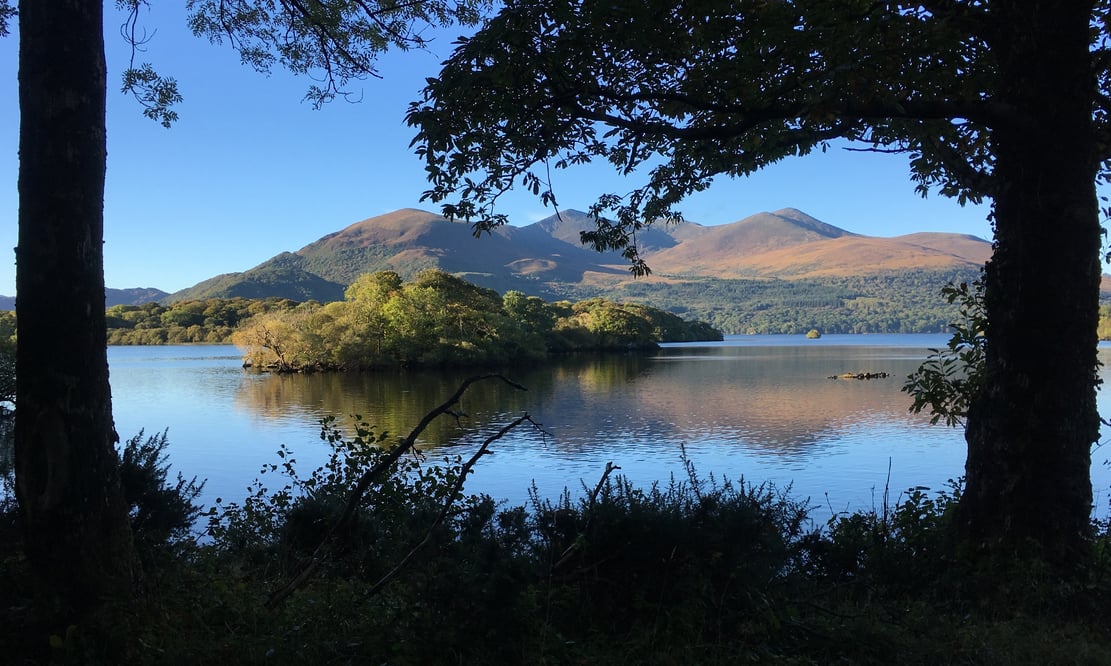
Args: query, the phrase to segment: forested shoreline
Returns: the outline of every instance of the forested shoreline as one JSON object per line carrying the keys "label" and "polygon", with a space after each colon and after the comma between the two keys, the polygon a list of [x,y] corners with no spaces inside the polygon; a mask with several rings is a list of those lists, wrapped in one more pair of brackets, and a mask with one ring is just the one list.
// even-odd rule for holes
{"label": "forested shoreline", "polygon": [[554,353],[656,349],[658,343],[722,339],[721,332],[702,322],[688,322],[669,312],[639,304],[621,304],[598,298],[573,303],[564,301],[550,303],[514,290],[503,295],[432,268],[405,282],[392,270],[362,275],[346,291],[344,300],[322,305],[309,302],[292,308],[260,314],[241,324],[231,341],[247,350],[247,363],[257,368],[276,371],[358,370],[385,366],[494,365],[535,361]]}
{"label": "forested shoreline", "polygon": [[[564,302],[577,302],[601,299],[624,304],[640,304],[690,319],[702,321],[725,334],[803,334],[814,328],[822,333],[949,333],[951,323],[959,317],[955,308],[938,295],[937,280],[924,278],[908,290],[897,275],[886,278],[828,280],[823,282],[776,280],[772,281],[712,280],[706,283],[662,284],[636,283],[612,289],[578,289]],[[231,344],[236,329],[253,317],[311,308],[322,304],[276,297],[260,298],[232,297],[116,305],[106,308],[107,337],[108,345]],[[1104,302],[1100,309],[1099,339],[1111,341],[1111,303]],[[0,332],[11,329],[5,336],[14,335],[14,312],[0,310]],[[893,295],[887,299],[877,295],[884,283]]]}

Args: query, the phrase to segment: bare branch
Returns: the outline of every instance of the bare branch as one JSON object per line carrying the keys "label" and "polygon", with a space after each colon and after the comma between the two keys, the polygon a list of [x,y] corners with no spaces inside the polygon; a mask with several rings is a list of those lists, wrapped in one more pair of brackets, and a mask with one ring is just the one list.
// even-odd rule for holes
{"label": "bare branch", "polygon": [[[268,607],[280,603],[297,589],[314,574],[324,559],[324,550],[336,533],[348,523],[366,492],[379,476],[394,465],[400,457],[410,450],[423,432],[438,416],[452,413],[452,407],[458,403],[468,388],[474,383],[489,379],[498,379],[515,388],[528,391],[525,387],[497,373],[471,376],[463,381],[455,393],[443,403],[427,413],[409,435],[398,442],[381,461],[363,474],[350,494],[340,517],[330,528],[314,551],[309,564],[289,583],[271,594],[267,602]],[[488,441],[494,441],[503,435],[499,435]]]}
{"label": "bare branch", "polygon": [[430,541],[435,531],[447,516],[452,505],[461,493],[464,482],[474,466],[481,457],[487,454],[489,445],[503,437],[510,432],[526,422],[532,423],[535,428],[540,429],[539,425],[534,422],[529,415],[525,414],[502,428],[495,434],[486,439],[475,453],[462,467],[461,473],[452,488],[441,510],[429,528],[424,538],[409,551],[393,568],[382,576],[365,594],[369,597],[375,595],[406,566],[411,559]]}
{"label": "bare branch", "polygon": [[[594,508],[596,504],[597,498],[612,472],[622,469],[611,461],[606,463],[606,467],[590,495],[586,513],[587,519],[582,532],[583,534],[587,533],[594,520]],[[560,558],[551,568],[553,572],[567,562],[581,546],[582,541],[577,539],[562,553]]]}

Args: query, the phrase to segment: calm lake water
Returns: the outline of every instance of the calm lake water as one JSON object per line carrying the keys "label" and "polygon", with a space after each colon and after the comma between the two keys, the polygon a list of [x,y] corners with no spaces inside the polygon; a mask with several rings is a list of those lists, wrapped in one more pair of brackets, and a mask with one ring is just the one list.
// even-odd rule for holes
{"label": "calm lake water", "polygon": [[[965,451],[962,433],[908,413],[909,398],[898,389],[931,348],[944,346],[947,335],[827,335],[816,341],[799,336],[736,336],[719,343],[670,344],[656,355],[615,355],[546,363],[505,373],[528,389],[522,392],[496,381],[473,385],[461,404],[468,417],[459,423],[444,416],[427,430],[420,444],[433,460],[445,454],[468,456],[483,439],[525,412],[544,427],[545,434],[521,427],[495,444],[468,482],[468,489],[520,504],[534,481],[542,495],[555,496],[566,487],[581,494],[583,482],[592,487],[610,460],[640,486],[683,474],[679,456],[683,444],[700,474],[792,486],[792,495],[810,499],[819,520],[832,511],[878,506],[888,485],[893,497],[913,485],[937,489],[963,473]],[[148,434],[168,428],[172,470],[209,479],[202,500],[239,500],[264,463],[276,461],[279,444],[289,445],[305,474],[325,459],[325,448],[319,439],[319,419],[333,414],[344,425],[356,414],[380,430],[403,436],[432,408],[450,396],[469,372],[383,372],[370,374],[264,375],[242,370],[240,350],[233,346],[109,347],[116,430],[126,439],[145,428]],[[1093,479],[1098,513],[1106,516],[1111,478],[1107,448],[1093,451]],[[890,378],[865,381],[828,380],[828,376],[857,371],[888,372]],[[1111,414],[1111,401],[1106,391],[1100,397],[1100,413]],[[1106,385],[1111,348],[1100,351]]]}

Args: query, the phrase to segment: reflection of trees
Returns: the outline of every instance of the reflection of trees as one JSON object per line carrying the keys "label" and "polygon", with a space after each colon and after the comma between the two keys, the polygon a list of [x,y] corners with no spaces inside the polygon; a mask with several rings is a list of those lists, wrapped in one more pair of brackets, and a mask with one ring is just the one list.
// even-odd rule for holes
{"label": "reflection of trees", "polygon": [[[350,424],[352,415],[358,415],[378,432],[386,431],[395,436],[407,435],[425,414],[453,393],[471,372],[426,372],[393,370],[367,373],[329,373],[255,376],[240,385],[236,395],[236,404],[263,418],[292,418],[311,421],[326,415],[334,415],[343,423]],[[513,402],[513,389],[493,384],[474,386],[460,401],[459,409],[469,417],[462,422],[463,428],[482,427],[488,424],[490,417],[504,412]],[[459,425],[451,418],[440,418],[432,423],[420,439],[424,446],[451,443],[464,432]]]}
{"label": "reflection of trees", "polygon": [[[827,348],[755,348],[739,350],[717,350],[703,356],[666,353],[659,355],[580,355],[545,364],[504,370],[505,375],[529,389],[526,393],[495,382],[475,387],[465,395],[460,407],[469,417],[460,425],[448,417],[436,420],[421,439],[424,446],[450,445],[472,429],[482,429],[527,411],[554,436],[545,445],[568,451],[624,446],[630,439],[646,446],[665,441],[716,439],[735,441],[738,446],[778,452],[800,452],[829,437],[829,433],[857,426],[858,422],[906,421],[908,400],[899,390],[900,380],[920,362],[915,358],[877,362],[852,358],[853,352]],[[254,376],[240,386],[236,403],[261,417],[314,420],[325,414],[345,419],[356,413],[376,428],[400,436],[407,434],[423,415],[454,392],[469,371],[399,371],[364,373],[334,373]],[[831,381],[828,376],[851,370],[887,371],[893,378],[873,381]]]}
{"label": "reflection of trees", "polygon": [[[834,349],[753,348],[744,350],[720,348],[696,350],[670,350],[655,358],[621,359],[611,366],[602,362],[573,369],[557,368],[549,372],[559,390],[539,392],[531,411],[555,435],[551,445],[574,450],[609,446],[632,439],[648,445],[669,441],[725,440],[747,448],[797,454],[830,437],[831,433],[858,427],[872,427],[878,422],[906,422],[908,400],[899,390],[899,381],[921,361],[916,358],[877,361],[853,357],[854,352]],[[865,382],[829,380],[830,374],[867,369],[890,372],[893,378]]]}

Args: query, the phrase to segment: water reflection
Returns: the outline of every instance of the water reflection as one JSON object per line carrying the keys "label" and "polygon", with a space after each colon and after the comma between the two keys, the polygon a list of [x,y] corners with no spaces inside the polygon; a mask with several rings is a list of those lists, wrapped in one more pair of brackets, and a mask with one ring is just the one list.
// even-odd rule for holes
{"label": "water reflection", "polygon": [[[907,413],[909,398],[899,390],[903,380],[945,336],[848,336],[824,336],[817,344],[762,336],[729,340],[717,346],[676,345],[653,355],[585,356],[504,372],[529,390],[521,392],[499,382],[480,383],[464,396],[461,406],[468,419],[437,419],[426,432],[420,446],[434,454],[465,453],[483,437],[527,411],[549,434],[520,429],[496,444],[493,455],[483,458],[468,484],[471,489],[520,503],[534,480],[544,495],[593,483],[608,461],[615,461],[634,482],[643,486],[682,472],[678,454],[682,445],[702,472],[793,485],[795,495],[814,498],[816,505],[838,509],[875,506],[887,485],[895,492],[914,485],[938,487],[963,473],[965,447],[960,430],[928,425],[927,418]],[[317,420],[331,414],[346,422],[356,413],[379,430],[406,435],[425,413],[452,394],[469,372],[384,372],[354,375],[271,376],[244,372],[234,347],[113,348],[109,355],[117,428],[124,438],[146,427],[149,433],[168,427],[175,470],[209,479],[204,502],[219,496],[237,498],[282,442],[292,447],[301,466],[311,468],[324,460]],[[1098,507],[1106,509],[1111,474],[1100,449],[1092,466]],[[890,378],[866,381],[828,380],[829,375],[858,371],[888,372]],[[1111,413],[1106,391],[1101,396],[1100,412]]]}
{"label": "water reflection", "polygon": [[[472,387],[461,405],[474,427],[482,428],[524,412],[532,414],[553,436],[549,445],[570,453],[617,446],[630,449],[671,441],[729,440],[733,445],[776,456],[805,456],[843,430],[890,421],[907,425],[923,421],[906,413],[907,397],[898,391],[903,378],[920,362],[921,354],[862,352],[831,347],[744,349],[725,347],[713,349],[667,349],[656,355],[634,355],[565,359],[540,367],[508,369],[505,374],[530,389],[525,393],[493,381]],[[343,416],[358,414],[376,427],[401,435],[458,387],[466,372],[385,372],[354,375],[337,374],[261,376],[241,384],[235,396],[236,405],[259,417],[271,419],[315,419],[324,414]],[[440,419],[426,433],[421,443],[427,446],[451,445],[463,432],[451,419]],[[828,376],[862,370],[889,372],[890,378],[864,381],[830,380]]]}

